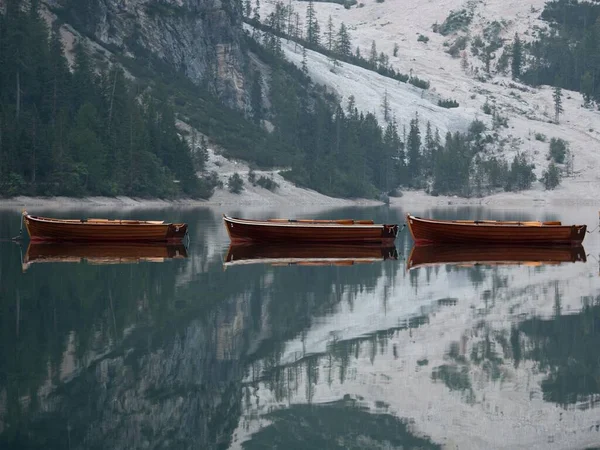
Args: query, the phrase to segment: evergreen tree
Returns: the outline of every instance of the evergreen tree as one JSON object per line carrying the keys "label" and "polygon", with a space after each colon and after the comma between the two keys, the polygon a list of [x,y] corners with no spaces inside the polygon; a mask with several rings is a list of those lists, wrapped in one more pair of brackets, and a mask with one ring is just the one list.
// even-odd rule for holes
{"label": "evergreen tree", "polygon": [[394,43],[393,52],[393,56],[396,57],[398,56],[399,47],[397,43]]}
{"label": "evergreen tree", "polygon": [[553,91],[553,95],[555,115],[555,121],[558,125],[559,121],[560,115],[563,111],[562,100],[562,91],[561,86],[557,84],[554,89]]}
{"label": "evergreen tree", "polygon": [[513,41],[512,52],[512,62],[511,66],[512,78],[515,79],[519,78],[521,74],[522,60],[523,56],[522,51],[522,44],[518,35],[516,33]]}
{"label": "evergreen tree", "polygon": [[382,103],[382,108],[385,122],[389,122],[390,120],[390,106],[389,101],[388,94],[387,90],[385,90],[384,97]]}
{"label": "evergreen tree", "polygon": [[371,49],[368,62],[372,67],[376,67],[378,58],[378,57],[375,40],[372,41]]}
{"label": "evergreen tree", "polygon": [[260,22],[261,17],[260,16],[260,0],[255,0],[255,6],[253,12],[253,20],[257,22]]}
{"label": "evergreen tree", "polygon": [[341,55],[348,58],[351,54],[351,43],[349,34],[346,27],[345,23],[341,23],[337,38],[336,47],[336,52]]}
{"label": "evergreen tree", "polygon": [[306,75],[308,75],[307,58],[307,54],[306,47],[303,46],[302,49],[302,63],[301,68],[302,72]]}
{"label": "evergreen tree", "polygon": [[580,89],[584,100],[584,104],[587,108],[594,97],[594,80],[592,75],[588,69],[581,78],[581,87]]}
{"label": "evergreen tree", "polygon": [[307,8],[306,17],[306,39],[308,43],[315,46],[319,44],[320,40],[320,29],[314,8],[314,0],[309,0]]}
{"label": "evergreen tree", "polygon": [[244,16],[248,18],[250,18],[252,12],[251,1],[249,0],[244,0]]}
{"label": "evergreen tree", "polygon": [[418,115],[415,115],[415,118],[410,121],[410,130],[408,135],[407,146],[408,168],[411,177],[416,178],[420,176],[421,172],[421,137],[420,133]]}
{"label": "evergreen tree", "polygon": [[331,15],[330,15],[328,20],[327,27],[325,35],[326,35],[327,43],[327,50],[331,51],[333,50],[334,38],[333,23]]}

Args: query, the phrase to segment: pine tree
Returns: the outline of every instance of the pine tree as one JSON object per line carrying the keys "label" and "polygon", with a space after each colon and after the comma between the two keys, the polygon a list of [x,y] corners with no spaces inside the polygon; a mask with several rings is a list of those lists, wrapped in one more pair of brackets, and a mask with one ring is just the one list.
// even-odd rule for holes
{"label": "pine tree", "polygon": [[592,75],[589,70],[585,72],[581,79],[581,85],[580,89],[584,100],[584,106],[587,107],[589,106],[594,96],[594,80]]}
{"label": "pine tree", "polygon": [[306,47],[303,46],[302,49],[302,64],[301,68],[302,72],[306,75],[308,75],[307,58],[307,54]]}
{"label": "pine tree", "polygon": [[346,25],[342,22],[339,29],[337,38],[336,47],[336,52],[340,55],[346,57],[350,56],[351,52],[351,44],[350,37]]}
{"label": "pine tree", "polygon": [[252,12],[251,1],[249,0],[244,0],[244,14],[246,18],[250,18]]}
{"label": "pine tree", "polygon": [[415,115],[415,118],[410,121],[410,129],[407,142],[408,158],[408,167],[410,175],[413,179],[419,177],[421,170],[421,141],[419,125],[418,115]]}
{"label": "pine tree", "polygon": [[511,68],[512,74],[512,78],[515,79],[519,78],[521,74],[522,58],[522,44],[518,35],[519,34],[515,34],[512,51],[512,63]]}
{"label": "pine tree", "polygon": [[398,56],[399,47],[397,43],[394,43],[393,52],[393,56],[396,57]]}
{"label": "pine tree", "polygon": [[349,116],[355,115],[356,103],[354,95],[351,94],[348,98],[347,108],[346,110]]}
{"label": "pine tree", "polygon": [[260,22],[260,0],[255,0],[255,6],[253,12],[253,20],[257,21],[255,22]]}
{"label": "pine tree", "polygon": [[318,22],[314,8],[314,0],[310,0],[307,7],[306,18],[306,34],[308,43],[314,45],[318,45],[320,40],[320,35],[319,37],[320,30]]}
{"label": "pine tree", "polygon": [[331,51],[333,50],[334,38],[334,34],[333,27],[334,27],[331,15],[330,15],[328,20],[326,33],[325,33],[327,41],[327,50]]}
{"label": "pine tree", "polygon": [[369,59],[369,63],[372,67],[376,67],[378,58],[377,50],[375,41],[373,40],[372,42],[370,54]]}
{"label": "pine tree", "polygon": [[557,124],[559,123],[560,115],[563,111],[564,112],[562,104],[562,90],[559,84],[557,84],[554,89],[553,94],[554,105],[555,115],[555,121]]}
{"label": "pine tree", "polygon": [[384,118],[385,121],[388,122],[390,121],[390,106],[389,101],[388,94],[387,90],[385,90],[384,97],[382,102],[382,106]]}

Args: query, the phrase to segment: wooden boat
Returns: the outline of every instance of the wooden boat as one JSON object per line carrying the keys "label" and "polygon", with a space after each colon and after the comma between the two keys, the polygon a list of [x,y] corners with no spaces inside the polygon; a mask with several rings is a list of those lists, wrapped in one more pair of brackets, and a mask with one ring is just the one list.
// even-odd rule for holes
{"label": "wooden boat", "polygon": [[225,268],[233,265],[258,264],[268,264],[276,266],[283,265],[302,265],[306,266],[337,265],[345,266],[363,263],[371,263],[391,259],[396,260],[398,256],[396,248],[392,247],[376,245],[364,245],[298,244],[293,245],[281,244],[256,244],[234,244],[230,245],[224,264]]}
{"label": "wooden boat", "polygon": [[333,220],[316,220],[312,219],[304,220],[283,219],[251,220],[228,217],[224,214],[224,222],[232,243],[255,242],[268,242],[292,243],[303,242],[336,244],[363,243],[374,243],[392,245],[398,233],[398,225],[375,224],[372,220],[355,220],[351,219]]}
{"label": "wooden boat", "polygon": [[163,262],[169,259],[187,258],[187,248],[182,244],[148,243],[123,243],[89,242],[83,243],[71,242],[67,243],[45,242],[38,243],[30,242],[23,260],[22,271],[27,270],[32,263],[62,263],[66,262],[77,263],[87,262],[89,264],[118,264],[148,262]]}
{"label": "wooden boat", "polygon": [[72,242],[77,241],[148,242],[181,242],[186,235],[188,226],[184,223],[166,223],[162,221],[121,220],[101,219],[59,219],[33,216],[24,211],[23,218],[31,240],[35,242],[40,241],[67,241]]}
{"label": "wooden boat", "polygon": [[406,263],[407,270],[427,266],[446,264],[464,265],[468,266],[481,264],[486,265],[506,265],[519,264],[531,266],[559,264],[563,263],[586,262],[586,256],[583,246],[579,245],[573,246],[474,246],[449,245],[431,245],[427,246],[414,246]]}
{"label": "wooden boat", "polygon": [[407,223],[416,245],[445,244],[492,244],[515,245],[521,244],[526,245],[555,245],[560,244],[581,245],[586,233],[586,225],[563,225],[559,222],[498,221],[486,220],[442,220],[424,219],[407,214]]}

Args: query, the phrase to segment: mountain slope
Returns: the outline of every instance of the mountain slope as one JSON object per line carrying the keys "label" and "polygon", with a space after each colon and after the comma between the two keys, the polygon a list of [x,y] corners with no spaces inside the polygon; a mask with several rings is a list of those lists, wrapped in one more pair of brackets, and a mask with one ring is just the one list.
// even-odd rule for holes
{"label": "mountain slope", "polygon": [[[563,90],[563,113],[559,124],[554,123],[554,107],[551,87],[533,88],[511,80],[508,76],[496,73],[496,64],[503,50],[496,51],[497,58],[491,62],[491,76],[485,74],[484,63],[472,54],[469,43],[466,50],[466,71],[460,57],[454,58],[446,52],[460,35],[468,36],[471,42],[486,31],[495,20],[500,26],[500,37],[509,45],[517,31],[524,41],[530,40],[536,29],[548,26],[538,18],[546,1],[538,0],[529,3],[495,0],[484,2],[455,0],[426,2],[411,0],[401,3],[389,0],[382,3],[370,2],[346,9],[338,4],[317,2],[314,6],[322,31],[331,15],[335,31],[343,21],[348,28],[354,48],[359,47],[362,55],[367,55],[374,40],[378,52],[388,55],[390,64],[401,72],[413,74],[430,82],[432,87],[423,96],[432,103],[413,101],[406,95],[413,87],[402,83],[380,83],[378,76],[371,72],[344,64],[333,72],[327,70],[326,58],[308,51],[308,71],[311,76],[336,90],[345,98],[355,95],[359,109],[376,112],[382,117],[381,105],[386,90],[394,102],[392,111],[403,123],[417,112],[442,129],[444,125],[460,130],[460,121],[479,119],[491,124],[492,119],[481,110],[486,102],[508,121],[508,128],[498,128],[498,142],[505,142],[497,151],[510,161],[517,152],[521,152],[536,165],[535,173],[539,178],[547,166],[548,142],[552,137],[562,138],[569,142],[573,157],[573,176],[565,177],[556,191],[544,191],[541,183],[535,183],[531,190],[521,193],[501,193],[490,196],[485,202],[527,201],[536,200],[544,202],[577,200],[596,203],[595,192],[600,186],[596,172],[600,162],[600,155],[594,150],[600,142],[599,112],[584,108],[581,94]],[[433,24],[442,24],[451,12],[462,9],[472,11],[473,19],[465,31],[445,36],[432,31]],[[461,106],[450,110],[440,110],[441,119],[432,117],[431,110],[436,108],[436,96],[441,99],[455,99]],[[291,5],[304,23],[307,2],[292,1]],[[263,2],[262,18],[274,9],[275,1]],[[287,49],[288,58],[298,64],[301,59]],[[536,134],[546,136],[545,142],[536,139]],[[392,56],[395,43],[398,47],[397,57]],[[419,35],[429,38],[427,42],[420,42]]]}

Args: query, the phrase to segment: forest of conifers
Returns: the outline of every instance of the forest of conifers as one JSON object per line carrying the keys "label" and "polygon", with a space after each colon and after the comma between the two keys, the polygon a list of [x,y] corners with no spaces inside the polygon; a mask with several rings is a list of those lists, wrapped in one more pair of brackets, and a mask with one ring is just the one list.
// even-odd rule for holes
{"label": "forest of conifers", "polygon": [[0,194],[6,196],[21,194],[82,196],[88,194],[170,197],[180,195],[200,196],[210,194],[196,177],[189,147],[176,130],[174,112],[168,101],[156,94],[147,95],[133,84],[127,82],[123,70],[116,69],[97,72],[89,49],[79,42],[76,46],[73,70],[71,72],[58,34],[49,30],[39,11],[39,1],[32,1],[29,9],[23,10],[20,0],[6,1],[6,13],[0,17],[0,155]]}
{"label": "forest of conifers", "polygon": [[[156,63],[151,55],[137,57],[137,62],[121,58],[125,68],[137,78],[132,82],[116,64],[99,71],[90,49],[81,42],[77,43],[71,71],[56,30],[50,30],[39,14],[39,0],[32,1],[26,11],[19,0],[6,1],[6,12],[0,20],[0,196],[26,195],[127,195],[144,197],[209,197],[215,185],[215,177],[196,178],[196,172],[204,169],[205,155],[193,151],[174,125],[178,113],[232,157],[241,158],[258,167],[289,167],[282,175],[297,183],[329,195],[347,197],[371,197],[405,186],[430,189],[431,193],[479,195],[498,189],[527,189],[535,179],[531,165],[520,156],[508,164],[501,159],[480,157],[491,140],[484,124],[476,120],[467,132],[441,136],[416,116],[407,128],[400,129],[392,116],[382,126],[372,113],[361,113],[351,101],[343,105],[322,88],[312,84],[306,70],[299,69],[284,60],[278,35],[266,33],[243,38],[244,50],[253,52],[273,68],[267,103],[260,73],[251,70],[247,74],[252,112],[250,118],[223,106],[202,87],[194,85],[171,68]],[[521,80],[531,83],[559,83],[566,88],[580,90],[590,102],[600,97],[598,26],[591,20],[580,24],[581,10],[591,19],[600,15],[599,4],[578,4],[561,0],[549,3],[542,16],[558,23],[556,32],[545,34],[524,48]],[[377,71],[402,80],[403,75],[381,66],[381,62],[364,60],[365,68],[374,63]],[[261,125],[263,118],[274,124],[274,132],[268,133]],[[351,36],[345,35],[339,51],[347,51]],[[271,17],[264,22],[267,29],[278,24]],[[416,79],[425,89],[428,83]],[[146,67],[157,69],[149,75]]]}

